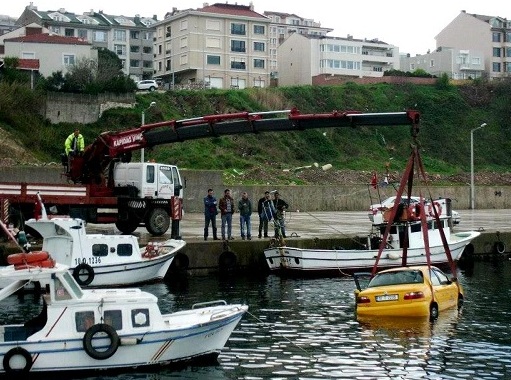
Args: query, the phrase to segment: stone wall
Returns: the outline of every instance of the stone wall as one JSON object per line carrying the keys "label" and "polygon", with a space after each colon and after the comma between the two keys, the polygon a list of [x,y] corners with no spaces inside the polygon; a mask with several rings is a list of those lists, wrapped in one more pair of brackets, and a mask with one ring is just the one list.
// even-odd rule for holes
{"label": "stone wall", "polygon": [[[375,190],[369,188],[367,184],[340,186],[336,185],[296,186],[235,186],[230,187],[233,197],[238,200],[242,191],[247,191],[251,199],[255,202],[263,195],[265,190],[277,190],[281,193],[281,197],[289,203],[291,211],[299,210],[304,212],[321,211],[366,211],[371,203],[379,203],[378,199],[384,199],[395,194],[393,188],[380,189],[379,197]],[[217,197],[221,197],[228,186],[224,184],[221,171],[207,170],[180,170],[185,185],[184,194],[184,206],[185,212],[203,212],[203,200],[208,188],[213,188]],[[0,182],[66,183],[60,165],[38,167],[0,167]],[[511,186],[475,186],[476,209],[511,209]],[[429,191],[432,198],[445,197],[452,199],[452,208],[457,210],[470,209],[470,185],[460,186],[430,186],[429,190],[422,188],[423,196],[429,196]],[[420,188],[416,187],[417,195]]]}
{"label": "stone wall", "polygon": [[135,97],[134,93],[118,94],[102,94],[94,95],[63,93],[48,93],[47,98],[45,112],[45,117],[53,123],[79,123],[86,124],[96,122],[104,111],[110,108],[116,108],[120,107],[131,108],[135,106]]}

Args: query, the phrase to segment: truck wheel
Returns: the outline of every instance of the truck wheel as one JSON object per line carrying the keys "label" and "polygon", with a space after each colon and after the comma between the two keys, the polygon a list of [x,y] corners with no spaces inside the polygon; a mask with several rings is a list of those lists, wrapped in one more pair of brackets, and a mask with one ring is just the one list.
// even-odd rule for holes
{"label": "truck wheel", "polygon": [[134,232],[139,225],[138,219],[134,218],[136,220],[118,220],[115,222],[116,228],[124,234],[130,234]]}
{"label": "truck wheel", "polygon": [[160,208],[157,208],[150,211],[146,220],[146,227],[149,233],[155,236],[160,236],[164,234],[168,229],[170,225],[170,217],[168,213],[164,209]]}

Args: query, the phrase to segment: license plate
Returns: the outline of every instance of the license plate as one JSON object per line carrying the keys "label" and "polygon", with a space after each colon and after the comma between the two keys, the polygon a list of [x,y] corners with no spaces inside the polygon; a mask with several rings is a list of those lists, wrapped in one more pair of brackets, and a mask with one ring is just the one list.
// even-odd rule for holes
{"label": "license plate", "polygon": [[376,296],[375,298],[377,302],[389,301],[393,301],[398,300],[398,296],[397,294],[394,294],[390,295],[386,295]]}

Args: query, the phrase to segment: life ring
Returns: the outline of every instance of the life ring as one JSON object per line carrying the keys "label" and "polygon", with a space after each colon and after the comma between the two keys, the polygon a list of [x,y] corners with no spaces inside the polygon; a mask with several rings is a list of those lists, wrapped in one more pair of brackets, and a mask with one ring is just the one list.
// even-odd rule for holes
{"label": "life ring", "polygon": [[14,265],[23,264],[27,264],[45,260],[49,259],[49,253],[46,251],[36,251],[28,253],[22,253],[12,254],[7,257],[8,264]]}
{"label": "life ring", "polygon": [[94,270],[91,266],[85,263],[81,263],[74,268],[73,272],[73,276],[77,282],[80,286],[86,286],[90,284],[91,284],[94,279],[95,275]]}
{"label": "life ring", "polygon": [[501,254],[505,253],[506,249],[506,247],[505,243],[501,241],[498,241],[494,243],[493,249],[495,253]]}
{"label": "life ring", "polygon": [[15,270],[31,269],[39,267],[42,268],[53,268],[55,265],[55,261],[51,258],[44,260],[35,262],[19,264],[15,264],[14,266]]}
{"label": "life ring", "polygon": [[431,203],[430,203],[428,208],[429,214],[429,215],[433,217],[435,216],[435,212],[434,209],[436,209],[439,217],[442,213],[442,207],[440,203],[436,201]]}
{"label": "life ring", "polygon": [[[94,359],[100,360],[104,360],[109,358],[114,355],[118,348],[120,342],[119,337],[115,329],[111,326],[107,324],[101,323],[92,326],[87,330],[83,338],[83,347],[87,354]],[[107,350],[99,350],[94,347],[92,343],[94,336],[99,333],[104,333],[110,341],[110,343],[106,349]]]}
{"label": "life ring", "polygon": [[[29,372],[33,364],[32,358],[30,354],[27,350],[23,348],[18,346],[13,348],[7,352],[4,356],[3,361],[3,367],[6,374],[14,374],[18,375],[21,374],[25,374]],[[16,356],[22,356],[25,361],[25,364],[23,368],[12,368],[10,364],[11,359]]]}

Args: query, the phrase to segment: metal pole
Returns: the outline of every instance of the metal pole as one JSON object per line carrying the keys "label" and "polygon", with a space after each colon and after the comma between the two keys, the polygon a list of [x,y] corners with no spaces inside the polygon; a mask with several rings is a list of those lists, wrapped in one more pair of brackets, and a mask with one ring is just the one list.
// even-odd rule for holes
{"label": "metal pole", "polygon": [[[145,124],[145,112],[151,108],[152,107],[156,105],[156,102],[151,102],[149,106],[144,110],[142,111],[141,118],[141,126],[144,126]],[[144,157],[145,151],[143,147],[141,150],[141,163],[143,163],[145,159]]]}
{"label": "metal pole", "polygon": [[[144,126],[145,124],[145,110],[143,110],[141,116],[141,126]],[[143,163],[145,158],[144,159],[145,151],[143,147],[141,150],[141,161],[139,162]]]}
{"label": "metal pole", "polygon": [[473,135],[474,131],[475,131],[484,127],[488,124],[484,123],[478,127],[471,130],[470,146],[471,154],[471,165],[470,163],[471,171],[471,178],[470,199],[470,207],[473,211],[475,208],[475,196],[474,175],[474,140]]}

